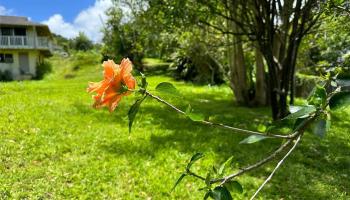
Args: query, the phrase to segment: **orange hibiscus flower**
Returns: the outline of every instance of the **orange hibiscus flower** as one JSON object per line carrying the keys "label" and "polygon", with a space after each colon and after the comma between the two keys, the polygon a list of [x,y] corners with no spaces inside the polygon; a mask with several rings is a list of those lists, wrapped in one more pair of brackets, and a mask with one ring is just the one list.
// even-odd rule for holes
{"label": "orange hibiscus flower", "polygon": [[119,65],[115,64],[113,60],[110,60],[103,62],[104,72],[104,80],[96,83],[94,82],[90,82],[87,91],[90,93],[96,92],[96,95],[92,96],[95,101],[93,105],[95,108],[99,108],[103,106],[107,106],[110,112],[114,111],[122,97],[130,94],[131,90],[135,89],[136,82],[135,78],[131,75],[132,68],[132,64],[130,60],[124,58]]}

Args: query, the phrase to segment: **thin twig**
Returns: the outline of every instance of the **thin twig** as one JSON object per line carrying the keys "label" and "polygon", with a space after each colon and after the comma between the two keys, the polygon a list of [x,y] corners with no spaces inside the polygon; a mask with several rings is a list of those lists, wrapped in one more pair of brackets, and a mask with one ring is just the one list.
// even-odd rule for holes
{"label": "thin twig", "polygon": [[272,172],[269,176],[264,182],[258,189],[250,199],[251,200],[253,200],[261,190],[272,177],[274,174],[284,161],[291,153],[295,148],[299,142],[301,138],[302,135],[299,135],[297,139],[295,141],[294,145],[292,147],[282,159],[281,159]]}
{"label": "thin twig", "polygon": [[221,184],[223,184],[229,180],[230,180],[247,172],[259,167],[272,160],[281,152],[292,143],[293,140],[291,139],[288,140],[278,148],[278,149],[268,156],[256,163],[248,166],[241,169],[237,172],[235,173],[222,178],[214,179],[210,181],[211,184],[221,182]]}
{"label": "thin twig", "polygon": [[230,180],[245,173],[253,170],[267,163],[272,160],[280,153],[290,145],[295,139],[303,134],[305,130],[309,125],[311,123],[316,119],[319,113],[316,113],[312,116],[311,116],[306,120],[296,129],[294,133],[290,134],[292,138],[289,139],[276,150],[268,156],[261,160],[257,162],[256,163],[240,169],[238,172],[234,173],[222,178],[212,179],[210,182],[211,184],[220,182],[221,185]]}
{"label": "thin twig", "polygon": [[[204,120],[202,120],[198,122],[200,122],[207,125],[214,126],[237,132],[248,135],[258,135],[268,137],[278,138],[287,139],[293,138],[294,136],[293,134],[287,135],[269,134],[270,133],[264,134],[259,132],[242,129],[234,127],[233,127],[219,123],[216,123]],[[150,97],[168,106],[174,110],[181,114],[186,115],[186,113],[185,112],[166,101],[161,98],[158,96],[151,94],[149,91],[145,90],[144,93]]]}
{"label": "thin twig", "polygon": [[203,177],[190,171],[187,171],[187,174],[194,177],[198,178],[202,180],[206,180],[207,179]]}

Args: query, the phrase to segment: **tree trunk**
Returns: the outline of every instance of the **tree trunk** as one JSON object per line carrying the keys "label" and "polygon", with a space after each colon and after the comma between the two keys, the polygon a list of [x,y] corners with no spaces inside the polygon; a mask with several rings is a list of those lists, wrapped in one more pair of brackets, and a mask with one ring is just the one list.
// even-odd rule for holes
{"label": "tree trunk", "polygon": [[[246,67],[244,61],[243,43],[240,41],[240,37],[238,36],[233,36],[229,37],[230,46],[228,49],[228,58],[230,73],[229,77],[230,81],[230,86],[234,93],[236,102],[241,105],[250,105],[248,94],[249,94],[249,90],[247,78],[247,74]],[[235,29],[235,25],[232,21],[231,24],[233,30]]]}
{"label": "tree trunk", "polygon": [[255,99],[256,105],[260,105],[263,106],[268,105],[267,96],[267,89],[266,80],[265,67],[262,55],[260,51],[256,48],[255,47],[255,51],[256,71],[256,76]]}

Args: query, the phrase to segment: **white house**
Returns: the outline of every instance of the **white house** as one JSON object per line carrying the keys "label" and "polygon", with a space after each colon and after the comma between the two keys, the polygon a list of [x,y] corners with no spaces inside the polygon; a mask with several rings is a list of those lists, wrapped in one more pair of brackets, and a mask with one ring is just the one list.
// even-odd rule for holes
{"label": "white house", "polygon": [[45,57],[52,56],[52,35],[47,25],[42,24],[29,21],[27,17],[9,16],[0,16],[0,70],[2,73],[6,72],[11,74],[12,78],[16,80],[31,79],[36,73],[36,68],[37,64],[42,63]]}

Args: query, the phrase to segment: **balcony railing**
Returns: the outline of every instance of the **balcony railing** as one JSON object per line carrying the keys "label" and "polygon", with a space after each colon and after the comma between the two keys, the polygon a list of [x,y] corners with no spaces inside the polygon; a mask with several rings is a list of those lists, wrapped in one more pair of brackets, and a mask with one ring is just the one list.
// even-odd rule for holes
{"label": "balcony railing", "polygon": [[35,37],[37,38],[26,36],[0,36],[0,49],[7,49],[5,48],[14,49],[46,49],[51,50],[51,43],[48,37]]}

